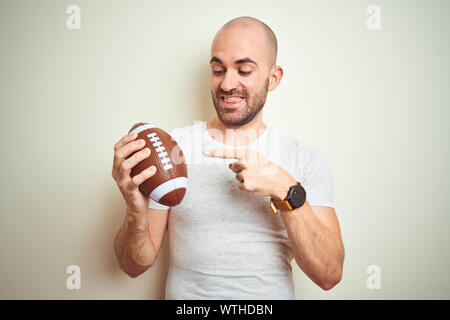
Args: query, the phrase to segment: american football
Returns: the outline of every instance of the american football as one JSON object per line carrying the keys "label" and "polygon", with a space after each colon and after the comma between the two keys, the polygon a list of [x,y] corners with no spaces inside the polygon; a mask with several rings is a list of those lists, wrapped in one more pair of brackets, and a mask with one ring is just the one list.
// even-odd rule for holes
{"label": "american football", "polygon": [[180,204],[183,199],[186,192],[187,184],[187,168],[183,153],[176,141],[165,131],[151,124],[142,122],[136,124],[129,130],[129,134],[134,133],[139,133],[136,139],[144,139],[146,143],[145,147],[148,147],[151,151],[150,156],[139,163],[131,170],[131,178],[153,165],[157,168],[154,175],[142,183],[139,187],[140,191],[146,196],[161,204],[172,207]]}

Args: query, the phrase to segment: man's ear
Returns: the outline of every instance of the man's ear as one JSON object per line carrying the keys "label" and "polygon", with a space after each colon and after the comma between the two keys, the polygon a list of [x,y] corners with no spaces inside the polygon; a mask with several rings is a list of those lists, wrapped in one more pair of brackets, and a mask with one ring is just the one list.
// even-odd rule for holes
{"label": "man's ear", "polygon": [[279,85],[283,75],[283,70],[281,66],[276,66],[271,70],[269,82],[269,86],[268,91],[271,91],[275,89]]}

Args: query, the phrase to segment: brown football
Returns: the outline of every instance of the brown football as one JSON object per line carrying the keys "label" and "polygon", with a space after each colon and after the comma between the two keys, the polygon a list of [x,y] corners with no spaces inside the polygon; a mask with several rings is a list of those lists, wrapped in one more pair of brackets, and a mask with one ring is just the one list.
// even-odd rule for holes
{"label": "brown football", "polygon": [[140,191],[146,196],[161,204],[172,207],[180,204],[184,197],[187,186],[187,168],[183,153],[176,141],[165,131],[151,124],[142,122],[134,125],[129,131],[129,133],[139,133],[136,139],[144,139],[147,147],[151,150],[150,156],[139,163],[131,170],[131,178],[153,165],[156,167],[156,172],[152,177],[144,181],[139,187]]}

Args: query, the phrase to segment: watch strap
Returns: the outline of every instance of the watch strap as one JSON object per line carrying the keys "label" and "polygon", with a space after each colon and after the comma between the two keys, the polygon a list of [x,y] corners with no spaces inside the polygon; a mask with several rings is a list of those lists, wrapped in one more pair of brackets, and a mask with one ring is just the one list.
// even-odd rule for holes
{"label": "watch strap", "polygon": [[287,210],[292,211],[293,209],[289,202],[286,200],[275,200],[271,199],[270,204],[272,210],[274,214],[277,214],[278,210],[280,211],[283,210]]}

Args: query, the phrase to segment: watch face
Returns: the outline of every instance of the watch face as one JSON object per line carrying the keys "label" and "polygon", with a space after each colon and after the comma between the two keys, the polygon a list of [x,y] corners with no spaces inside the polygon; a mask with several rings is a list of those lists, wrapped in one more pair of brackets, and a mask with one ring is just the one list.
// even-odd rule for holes
{"label": "watch face", "polygon": [[293,187],[290,195],[290,201],[292,205],[294,208],[298,208],[302,206],[304,203],[306,199],[306,193],[304,189],[304,188],[299,185],[295,185],[297,186]]}

